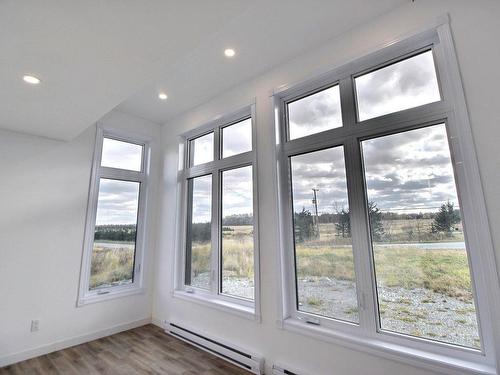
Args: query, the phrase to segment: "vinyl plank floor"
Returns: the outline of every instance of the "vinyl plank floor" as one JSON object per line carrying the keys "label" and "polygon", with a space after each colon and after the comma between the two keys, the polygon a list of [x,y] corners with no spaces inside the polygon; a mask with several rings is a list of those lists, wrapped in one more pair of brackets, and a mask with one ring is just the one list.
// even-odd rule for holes
{"label": "vinyl plank floor", "polygon": [[250,373],[219,358],[203,351],[167,334],[161,329],[153,325],[147,325],[138,328],[35,358],[14,364],[0,369],[0,375],[23,374],[45,375],[60,374],[102,374],[111,375],[118,374],[133,375],[154,374],[177,375],[246,375]]}

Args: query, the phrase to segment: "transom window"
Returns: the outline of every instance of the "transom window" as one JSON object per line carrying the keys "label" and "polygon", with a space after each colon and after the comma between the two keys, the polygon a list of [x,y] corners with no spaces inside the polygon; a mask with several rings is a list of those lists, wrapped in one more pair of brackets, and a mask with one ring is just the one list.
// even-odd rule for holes
{"label": "transom window", "polygon": [[148,143],[125,137],[121,134],[109,133],[98,127],[96,146],[86,228],[79,301],[79,304],[101,300],[113,295],[135,292],[141,288],[141,270],[144,236],[145,201],[149,152]]}
{"label": "transom window", "polygon": [[184,218],[185,226],[181,240],[182,245],[183,273],[179,275],[177,290],[210,301],[225,301],[254,311],[256,296],[258,292],[256,270],[258,264],[256,247],[257,241],[255,171],[255,145],[253,122],[250,107],[188,134],[185,138],[185,164],[179,178],[184,190],[185,201]]}
{"label": "transom window", "polygon": [[452,113],[454,92],[438,78],[445,76],[447,66],[438,35],[414,37],[413,50],[409,41],[402,42],[315,80],[276,93],[276,109],[280,123],[277,136],[282,251],[284,324],[327,334],[347,334],[355,340],[376,339],[381,347],[388,341],[398,348],[411,348],[469,360],[473,362],[491,361],[491,340],[483,326],[489,323],[479,319],[488,308],[487,301],[478,297],[485,285],[480,278],[473,279],[472,275],[478,274],[482,250],[477,232],[487,236],[474,218],[478,215],[463,168],[465,155],[449,140],[458,138],[457,119]]}

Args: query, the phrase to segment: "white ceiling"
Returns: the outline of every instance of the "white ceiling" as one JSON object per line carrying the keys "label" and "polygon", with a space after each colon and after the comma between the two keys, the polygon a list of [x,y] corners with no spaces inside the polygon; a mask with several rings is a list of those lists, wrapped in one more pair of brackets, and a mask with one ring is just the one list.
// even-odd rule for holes
{"label": "white ceiling", "polygon": [[[343,32],[390,10],[409,0],[186,0],[84,0],[22,0],[5,0],[0,2],[0,128],[60,139],[71,139],[115,107],[161,124],[223,91]],[[22,77],[26,72],[37,76],[43,81],[38,87],[24,84]],[[226,46],[234,46],[238,55],[230,61],[222,53]],[[165,90],[170,98],[164,102],[157,99],[158,90]]]}

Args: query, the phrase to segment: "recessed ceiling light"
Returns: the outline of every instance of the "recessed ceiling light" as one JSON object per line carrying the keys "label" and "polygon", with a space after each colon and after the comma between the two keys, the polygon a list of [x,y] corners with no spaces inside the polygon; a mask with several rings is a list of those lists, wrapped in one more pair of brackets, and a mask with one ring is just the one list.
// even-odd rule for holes
{"label": "recessed ceiling light", "polygon": [[166,100],[168,97],[166,93],[162,92],[161,91],[158,95],[158,98],[162,100]]}
{"label": "recessed ceiling light", "polygon": [[229,57],[234,57],[235,55],[235,50],[231,48],[226,48],[224,52],[225,56],[231,58]]}
{"label": "recessed ceiling light", "polygon": [[24,75],[23,78],[24,81],[30,84],[31,84],[35,85],[40,83],[40,79],[34,76],[30,75]]}

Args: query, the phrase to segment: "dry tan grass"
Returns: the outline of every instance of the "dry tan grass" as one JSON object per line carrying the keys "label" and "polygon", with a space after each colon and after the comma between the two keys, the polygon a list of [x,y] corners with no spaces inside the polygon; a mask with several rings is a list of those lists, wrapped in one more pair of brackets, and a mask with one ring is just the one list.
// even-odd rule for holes
{"label": "dry tan grass", "polygon": [[134,250],[135,249],[127,247],[119,248],[107,248],[103,246],[94,246],[91,263],[91,268],[90,289],[92,289],[105,285],[121,282],[131,281],[133,276]]}

